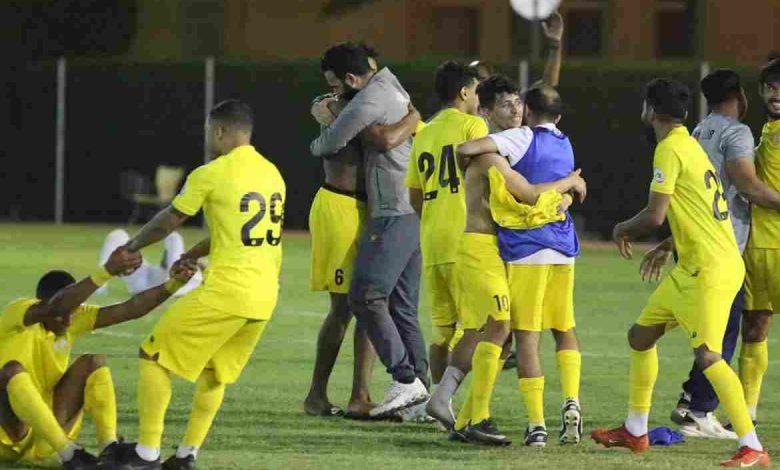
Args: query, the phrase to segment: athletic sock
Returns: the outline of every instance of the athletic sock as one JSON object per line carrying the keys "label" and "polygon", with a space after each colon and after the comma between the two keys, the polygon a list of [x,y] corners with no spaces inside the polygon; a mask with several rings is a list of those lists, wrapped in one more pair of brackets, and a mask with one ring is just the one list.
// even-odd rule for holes
{"label": "athletic sock", "polygon": [[468,392],[467,398],[456,417],[455,430],[461,430],[470,424],[471,420],[472,412],[474,384],[472,380],[471,386]]}
{"label": "athletic sock", "polygon": [[191,455],[195,458],[197,458],[197,454],[200,448],[196,447],[188,446],[183,445],[179,445],[176,452],[176,457],[180,459],[184,459]]}
{"label": "athletic sock", "polygon": [[[137,447],[140,456],[146,460],[155,460],[159,457],[159,453],[164,425],[165,413],[171,399],[171,383],[170,372],[154,361],[141,359],[139,365],[138,400],[139,428],[139,438]],[[152,455],[151,449],[158,456],[153,458],[146,458]],[[140,452],[146,452],[145,456]]]}
{"label": "athletic sock", "polygon": [[7,392],[11,408],[16,416],[27,425],[59,454],[64,461],[72,459],[74,447],[54,415],[52,409],[48,406],[35,385],[29,373],[21,372],[12,377],[7,383]]}
{"label": "athletic sock", "polygon": [[441,380],[433,395],[432,399],[439,401],[446,402],[450,400],[454,396],[465,376],[465,373],[459,369],[453,366],[448,366],[445,370]]}
{"label": "athletic sock", "polygon": [[[722,406],[726,412],[737,436],[743,437],[754,431],[754,426],[748,411],[744,396],[741,392],[741,384],[735,372],[730,368],[726,362],[721,359],[703,371],[705,375],[710,382]],[[750,446],[757,450],[762,450],[756,436],[755,440],[759,447]]]}
{"label": "athletic sock", "polygon": [[544,415],[544,376],[539,377],[523,378],[518,378],[518,386],[523,398],[525,404],[528,420],[530,426],[539,426],[546,427]]}
{"label": "athletic sock", "polygon": [[763,451],[763,447],[758,438],[757,434],[755,429],[744,436],[739,438],[738,439],[740,447],[745,446],[758,451]]}
{"label": "athletic sock", "polygon": [[473,380],[472,389],[471,421],[475,424],[479,423],[490,417],[490,403],[494,386],[498,373],[498,363],[502,347],[486,341],[482,341],[476,347],[472,361],[472,367],[474,376]]}
{"label": "athletic sock", "polygon": [[571,399],[579,401],[579,394],[581,370],[581,355],[579,351],[575,350],[561,350],[556,353],[556,357],[559,371],[562,393],[565,400]]}
{"label": "athletic sock", "polygon": [[216,415],[222,403],[225,389],[225,384],[218,382],[216,378],[213,370],[204,370],[198,379],[190,415],[185,435],[181,446],[196,449],[201,447]]}
{"label": "athletic sock", "polygon": [[756,410],[760,396],[763,377],[768,367],[768,353],[767,340],[759,342],[743,342],[741,348],[739,360],[739,378],[743,387],[745,400],[748,407],[753,420],[756,416]]}
{"label": "athletic sock", "polygon": [[642,412],[632,412],[630,411],[624,424],[629,433],[636,437],[642,436],[648,433],[648,423],[649,415]]}
{"label": "athletic sock", "polygon": [[[631,350],[631,356],[629,378],[629,414],[633,414],[637,416],[648,416],[651,408],[653,390],[658,374],[659,367],[658,362],[657,348],[654,345],[652,348],[642,351]],[[643,435],[647,433],[647,421],[645,417],[644,425],[641,429],[632,425],[633,430],[629,429],[631,433],[637,436]]]}
{"label": "athletic sock", "polygon": [[97,442],[100,448],[104,448],[117,440],[117,412],[114,386],[109,368],[104,366],[97,369],[87,379],[85,388],[84,407],[85,411],[91,415],[95,427]]}

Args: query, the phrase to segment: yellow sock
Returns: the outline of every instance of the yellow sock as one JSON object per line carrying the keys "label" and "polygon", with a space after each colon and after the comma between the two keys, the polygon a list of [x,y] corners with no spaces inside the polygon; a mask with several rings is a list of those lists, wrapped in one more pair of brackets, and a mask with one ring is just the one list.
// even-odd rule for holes
{"label": "yellow sock", "polygon": [[657,351],[656,346],[645,351],[641,351],[631,350],[631,358],[629,378],[629,411],[634,413],[649,414],[652,401],[652,396],[655,382],[657,378],[659,369]]}
{"label": "yellow sock", "polygon": [[463,430],[466,426],[470,424],[471,420],[472,413],[473,395],[473,380],[468,392],[467,399],[461,407],[456,419],[455,428],[457,430]]}
{"label": "yellow sock", "polygon": [[499,371],[498,365],[502,347],[486,341],[482,341],[477,346],[472,361],[472,371],[474,375],[472,386],[471,422],[477,424],[490,417],[490,412],[489,407],[495,382]]}
{"label": "yellow sock", "polygon": [[36,387],[29,373],[23,372],[11,378],[7,385],[7,392],[11,408],[16,416],[29,427],[58,453],[64,451],[71,443],[66,434]]}
{"label": "yellow sock", "polygon": [[85,411],[91,415],[95,427],[97,442],[100,448],[102,448],[111,443],[117,440],[116,427],[117,429],[117,412],[114,386],[109,368],[104,366],[93,372],[87,379],[85,388],[84,407]]}
{"label": "yellow sock", "polygon": [[519,390],[523,396],[529,423],[536,425],[544,425],[545,421],[544,414],[544,401],[543,397],[544,389],[544,376],[539,377],[523,378],[518,379]]}
{"label": "yellow sock", "polygon": [[160,449],[164,425],[165,413],[171,398],[171,383],[170,372],[154,361],[141,359],[139,367],[138,398],[139,430],[139,444],[154,449]]}
{"label": "yellow sock", "polygon": [[224,395],[225,385],[217,381],[213,370],[204,370],[198,379],[192,407],[185,435],[182,442],[183,445],[197,448],[201,447],[210,428],[214,418],[221,405]]}
{"label": "yellow sock", "polygon": [[748,408],[755,412],[759,400],[763,377],[768,367],[768,353],[767,340],[753,343],[743,341],[739,359],[739,377],[744,391],[744,395]]}
{"label": "yellow sock", "polygon": [[581,370],[581,355],[579,351],[575,350],[561,350],[557,352],[556,357],[559,370],[561,386],[564,400],[569,399],[579,400],[579,394]]}
{"label": "yellow sock", "polygon": [[736,374],[725,361],[721,360],[702,371],[710,382],[722,406],[725,410],[731,422],[738,437],[742,437],[751,432],[754,428],[745,400],[744,396],[741,392],[741,384]]}

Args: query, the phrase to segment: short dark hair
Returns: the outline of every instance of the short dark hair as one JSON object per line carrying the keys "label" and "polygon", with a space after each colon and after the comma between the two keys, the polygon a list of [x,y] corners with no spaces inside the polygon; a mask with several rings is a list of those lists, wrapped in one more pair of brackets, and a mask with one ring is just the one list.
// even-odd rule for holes
{"label": "short dark hair", "polygon": [[767,55],[766,61],[769,62],[774,61],[772,60],[780,59],[780,50],[771,50]]}
{"label": "short dark hair", "polygon": [[250,106],[240,100],[230,99],[221,102],[214,106],[209,113],[209,119],[240,130],[251,132],[253,128],[254,122],[253,112]]}
{"label": "short dark hair", "polygon": [[763,85],[770,83],[780,82],[780,59],[773,59],[762,68],[760,74],[760,84]]}
{"label": "short dark hair", "polygon": [[359,46],[363,48],[367,56],[367,57],[374,58],[375,60],[380,58],[380,54],[378,50],[374,47],[365,43],[359,43]]}
{"label": "short dark hair", "polygon": [[477,88],[477,93],[482,107],[489,109],[493,108],[499,95],[503,93],[508,94],[519,94],[519,90],[512,80],[505,76],[506,75],[492,75],[480,83]]}
{"label": "short dark hair", "polygon": [[683,121],[687,114],[691,99],[691,94],[688,86],[681,82],[675,80],[663,78],[651,80],[646,86],[643,94],[643,98],[654,111],[656,114],[669,116],[674,120]]}
{"label": "short dark hair", "polygon": [[461,63],[453,61],[446,61],[437,68],[435,76],[435,88],[437,96],[442,103],[448,103],[454,100],[458,95],[463,87],[471,86],[474,82],[479,82],[477,71],[473,68]]}
{"label": "short dark hair", "polygon": [[554,87],[545,84],[530,88],[524,95],[525,106],[535,114],[545,119],[553,119],[562,114],[563,110],[563,104],[560,95]]}
{"label": "short dark hair", "polygon": [[75,281],[74,277],[66,271],[58,270],[54,270],[48,272],[42,276],[37,285],[36,290],[36,298],[43,300],[48,300],[54,296],[58,292],[69,285],[74,283]]}
{"label": "short dark hair", "polygon": [[701,80],[701,90],[706,99],[708,104],[713,105],[719,104],[725,102],[741,93],[742,87],[739,75],[734,70],[728,69],[718,69],[711,72]]}
{"label": "short dark hair", "polygon": [[321,72],[330,71],[339,79],[344,80],[348,72],[360,76],[367,74],[371,71],[368,61],[370,51],[377,52],[365,44],[347,43],[340,43],[326,50],[321,59]]}

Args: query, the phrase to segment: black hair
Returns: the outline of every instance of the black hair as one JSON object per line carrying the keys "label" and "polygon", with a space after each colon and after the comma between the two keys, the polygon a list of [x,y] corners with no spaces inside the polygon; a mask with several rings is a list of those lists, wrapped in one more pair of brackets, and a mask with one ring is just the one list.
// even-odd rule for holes
{"label": "black hair", "polygon": [[54,270],[48,272],[42,276],[37,285],[36,290],[36,298],[43,300],[48,300],[54,296],[58,292],[69,285],[74,283],[75,281],[74,277],[66,271],[58,270]]}
{"label": "black hair", "polygon": [[490,76],[494,75],[494,68],[488,63],[484,61],[480,60],[475,60],[469,64],[469,67],[474,69],[477,73],[478,77],[480,76],[479,73],[480,68],[484,69],[486,73]]}
{"label": "black hair", "polygon": [[683,121],[687,114],[691,99],[691,93],[687,85],[681,82],[671,79],[660,78],[650,81],[646,86],[643,94],[644,99],[656,114],[668,116],[677,121]]}
{"label": "black hair", "polygon": [[780,59],[780,50],[771,50],[767,55],[766,61],[769,62],[774,61],[772,60]]}
{"label": "black hair", "polygon": [[547,85],[539,85],[528,90],[524,96],[525,106],[535,114],[545,119],[554,119],[562,114],[563,110],[563,105],[560,95],[554,87]]}
{"label": "black hair", "polygon": [[741,93],[742,87],[739,76],[734,70],[728,69],[718,69],[711,72],[701,80],[701,90],[709,105],[715,105],[725,102]]}
{"label": "black hair", "polygon": [[478,84],[477,91],[481,106],[488,109],[492,109],[495,105],[496,100],[500,94],[519,94],[519,90],[512,80],[504,75],[492,75]]}
{"label": "black hair", "polygon": [[376,60],[380,58],[380,54],[378,50],[374,47],[370,45],[363,43],[359,43],[359,46],[363,48],[365,52],[367,57],[372,58]]}
{"label": "black hair", "polygon": [[238,100],[230,99],[221,102],[214,106],[209,113],[209,119],[223,124],[229,127],[233,127],[244,131],[251,132],[254,124],[254,119],[252,110],[250,106]]}
{"label": "black hair", "polygon": [[456,99],[462,89],[480,81],[477,72],[474,68],[454,61],[448,61],[443,63],[437,68],[435,76],[435,89],[438,99],[443,103],[448,103]]}
{"label": "black hair", "polygon": [[761,69],[760,76],[760,84],[763,85],[770,83],[780,82],[780,59],[775,58],[768,63]]}
{"label": "black hair", "polygon": [[372,48],[364,44],[346,43],[340,43],[326,50],[321,59],[321,71],[330,71],[341,80],[345,79],[348,72],[358,76],[363,76],[371,71],[368,61],[369,56],[376,58],[378,55],[370,55],[377,52]]}

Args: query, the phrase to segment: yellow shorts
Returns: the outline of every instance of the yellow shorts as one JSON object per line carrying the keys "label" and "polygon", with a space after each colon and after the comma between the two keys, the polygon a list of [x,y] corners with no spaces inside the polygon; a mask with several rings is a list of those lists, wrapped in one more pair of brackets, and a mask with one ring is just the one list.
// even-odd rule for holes
{"label": "yellow shorts", "polygon": [[429,303],[431,306],[431,318],[433,326],[447,326],[454,325],[458,322],[457,305],[455,299],[458,289],[456,284],[455,269],[455,263],[444,264],[429,266],[425,266],[423,273],[423,283]]}
{"label": "yellow shorts", "polygon": [[768,310],[780,314],[780,249],[746,248],[744,255],[746,269],[745,286],[745,310]]}
{"label": "yellow shorts", "polygon": [[194,383],[204,369],[213,369],[219,382],[229,384],[237,380],[249,359],[267,324],[268,320],[253,320],[219,311],[203,303],[198,289],[177,300],[162,316],[151,333],[140,346],[148,356],[159,355],[157,361],[164,367],[177,375]]}
{"label": "yellow shorts", "polygon": [[348,293],[352,275],[353,263],[357,253],[358,240],[363,227],[366,214],[365,203],[351,196],[340,194],[325,188],[320,188],[312,204],[309,217],[309,224],[312,240],[312,249],[310,287],[314,291],[325,291],[344,294]]}
{"label": "yellow shorts", "polygon": [[705,344],[710,351],[720,353],[729,317],[732,304],[741,286],[741,268],[733,280],[727,278],[722,282],[710,282],[700,275],[694,276],[678,265],[663,280],[650,297],[647,304],[636,323],[642,326],[665,325],[668,330],[680,324],[690,339],[691,346],[695,349]]}
{"label": "yellow shorts", "polygon": [[574,265],[538,265],[508,264],[508,275],[511,303],[511,326],[512,330],[537,331],[552,329],[560,331],[567,331],[575,327],[573,300],[574,286]]}
{"label": "yellow shorts", "polygon": [[[18,442],[13,442],[7,435],[4,430],[0,426],[0,462],[7,462],[23,460],[26,461],[33,461],[45,459],[53,456],[57,453],[42,437],[38,436],[34,430],[30,430],[24,438]],[[69,440],[73,441],[77,440],[81,430],[83,422],[83,410],[76,419],[70,430],[66,434]],[[52,407],[53,401],[53,392],[44,393],[44,398],[49,406]]]}
{"label": "yellow shorts", "polygon": [[457,302],[460,322],[463,329],[482,329],[489,316],[499,321],[508,321],[510,317],[510,310],[509,291],[505,264],[499,254],[497,237],[493,235],[473,233],[465,233],[462,238],[455,267],[457,280],[458,290]]}

